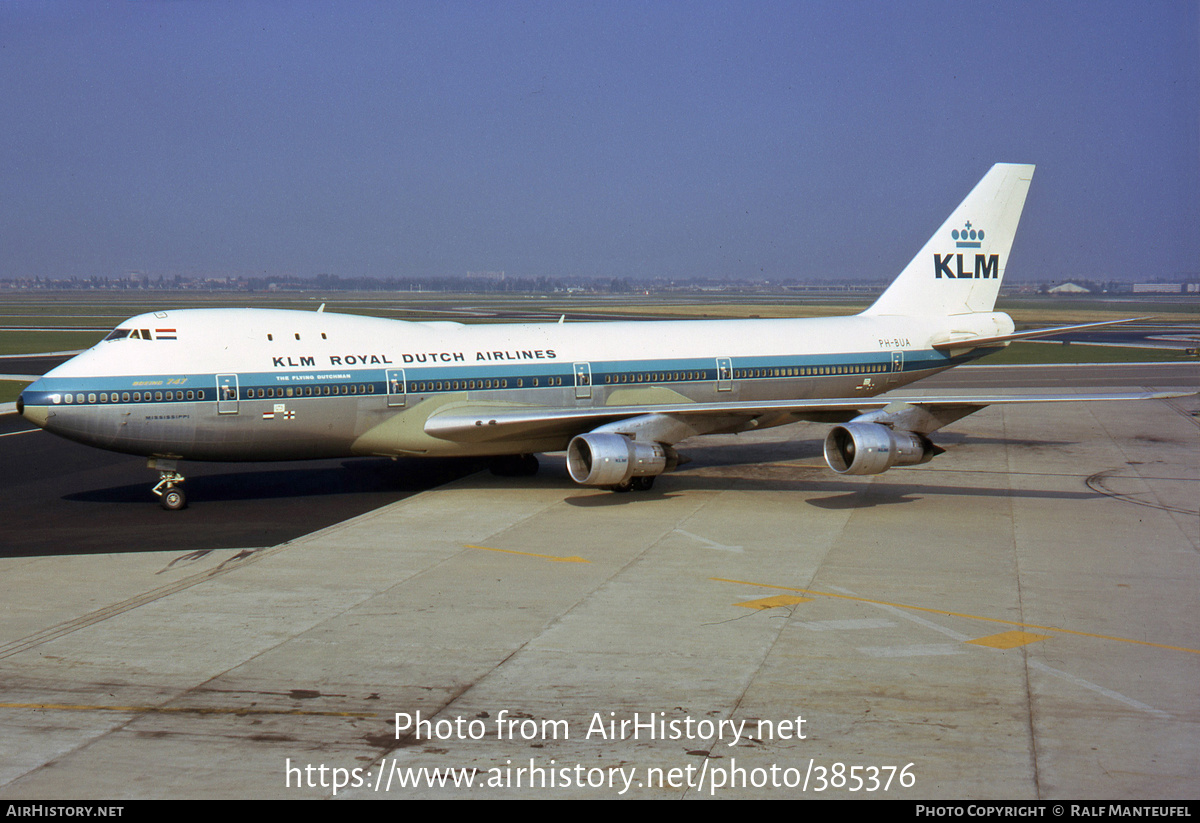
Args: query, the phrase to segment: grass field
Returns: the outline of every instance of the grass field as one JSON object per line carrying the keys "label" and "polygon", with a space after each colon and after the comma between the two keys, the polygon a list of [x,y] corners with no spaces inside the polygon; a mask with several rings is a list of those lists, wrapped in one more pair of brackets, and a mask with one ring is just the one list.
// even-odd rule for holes
{"label": "grass field", "polygon": [[10,381],[0,381],[0,403],[4,403],[15,402],[18,396],[27,384],[26,382]]}
{"label": "grass field", "polygon": [[977,362],[982,365],[1062,364],[1081,363],[1177,362],[1198,360],[1193,356],[1187,356],[1179,350],[1138,347],[1130,347],[1051,343],[1019,342],[1012,344],[1002,351],[987,356]]}
{"label": "grass field", "polygon": [[89,348],[105,336],[106,332],[25,331],[0,331],[0,355],[25,354],[48,352],[73,351]]}
{"label": "grass field", "polygon": [[[436,292],[239,293],[86,291],[82,292],[10,291],[0,294],[0,328],[109,330],[127,317],[150,311],[192,308],[241,307],[282,308],[313,311],[324,302],[327,311],[409,319],[452,319],[464,322],[489,322],[495,313],[538,314],[555,321],[560,314],[616,314],[661,317],[802,317],[853,314],[865,309],[874,299],[869,295],[836,295],[733,293],[659,293],[647,295],[539,294],[460,294]],[[997,309],[1011,314],[1018,323],[1071,323],[1148,316],[1167,322],[1200,322],[1200,296],[1181,295],[1161,298],[1059,298],[1015,296],[1001,297]]]}

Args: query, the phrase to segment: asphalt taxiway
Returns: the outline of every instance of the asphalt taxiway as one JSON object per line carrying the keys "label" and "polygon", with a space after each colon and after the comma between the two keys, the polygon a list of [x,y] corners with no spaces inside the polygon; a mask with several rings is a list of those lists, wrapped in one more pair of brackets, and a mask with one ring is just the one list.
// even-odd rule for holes
{"label": "asphalt taxiway", "polygon": [[[171,548],[88,556],[53,550],[0,559],[0,740],[0,798],[331,797],[365,797],[632,797],[1190,798],[1200,784],[1200,610],[1193,595],[1200,583],[1200,401],[1194,396],[1163,401],[991,407],[946,429],[937,439],[948,451],[927,465],[868,477],[838,477],[822,466],[819,426],[796,425],[747,435],[700,438],[684,450],[693,461],[646,493],[620,495],[573,486],[554,457],[536,478],[497,478],[478,472],[316,531],[224,549]],[[1195,365],[1104,371],[1011,369],[1007,379],[1018,385],[1196,387]],[[75,494],[103,494],[122,481],[81,473]],[[192,511],[216,512],[231,502],[194,497]],[[959,369],[956,387],[1000,376]],[[103,509],[113,501],[66,500],[64,508]],[[176,514],[144,506],[168,523]],[[204,529],[200,516],[180,533]]]}

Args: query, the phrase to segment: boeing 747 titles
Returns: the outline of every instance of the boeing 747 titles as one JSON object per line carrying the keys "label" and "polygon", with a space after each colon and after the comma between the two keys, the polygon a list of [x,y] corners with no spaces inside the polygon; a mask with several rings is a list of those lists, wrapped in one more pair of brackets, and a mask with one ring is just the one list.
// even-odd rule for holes
{"label": "boeing 747 titles", "polygon": [[926,462],[939,452],[929,434],[990,404],[1173,397],[1151,393],[905,397],[898,388],[994,351],[1014,340],[1062,332],[1063,328],[1015,333],[1012,318],[993,309],[1034,169],[1032,165],[996,164],[872,306],[858,315],[842,318],[468,325],[450,322],[411,322],[328,313],[257,309],[214,309],[153,312],[130,318],[95,346],[34,381],[21,395],[17,407],[26,418],[54,434],[96,447],[146,456],[161,478],[153,490],[168,510],[186,505],[177,461],[252,461],[369,456],[487,456],[499,473],[534,473],[537,453],[566,450],[568,472],[577,483],[620,491],[643,490],[678,464],[677,443],[701,434],[740,432],[801,421],[836,423],[825,438],[824,455],[834,472],[857,475]]}

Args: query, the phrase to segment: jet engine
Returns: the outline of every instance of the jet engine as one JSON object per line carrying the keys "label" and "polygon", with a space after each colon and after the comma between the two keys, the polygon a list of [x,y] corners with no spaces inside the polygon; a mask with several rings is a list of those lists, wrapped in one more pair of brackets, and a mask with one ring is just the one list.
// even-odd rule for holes
{"label": "jet engine", "polygon": [[874,423],[851,423],[833,427],[824,441],[824,456],[831,469],[840,474],[862,475],[880,473],[893,466],[913,465],[927,462],[941,450],[936,447],[923,435],[907,431],[896,431],[886,426]]}
{"label": "jet engine", "polygon": [[637,441],[623,435],[610,433],[592,433],[573,437],[567,451],[567,468],[572,479],[583,485],[611,487],[626,491],[637,478],[648,478],[637,485],[648,489],[653,477],[675,468],[678,464],[678,456],[674,449],[656,442]]}

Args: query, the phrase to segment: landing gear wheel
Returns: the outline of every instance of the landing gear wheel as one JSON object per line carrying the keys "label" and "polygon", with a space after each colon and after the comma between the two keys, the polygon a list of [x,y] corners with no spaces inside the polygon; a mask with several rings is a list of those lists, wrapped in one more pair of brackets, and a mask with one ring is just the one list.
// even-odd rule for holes
{"label": "landing gear wheel", "polygon": [[524,476],[532,476],[536,474],[540,465],[534,454],[523,454],[521,455],[508,455],[491,458],[489,467],[492,474],[503,477]]}
{"label": "landing gear wheel", "polygon": [[166,510],[175,511],[185,508],[187,504],[186,497],[181,487],[186,478],[176,471],[176,463],[174,459],[152,458],[147,467],[158,470],[160,478],[158,483],[151,490],[153,494],[159,498],[161,506]]}
{"label": "landing gear wheel", "polygon": [[631,478],[631,488],[635,491],[648,491],[653,487],[656,477],[653,475],[641,476]]}
{"label": "landing gear wheel", "polygon": [[164,509],[174,511],[180,510],[186,507],[187,503],[185,494],[180,488],[170,487],[161,494],[160,504]]}

